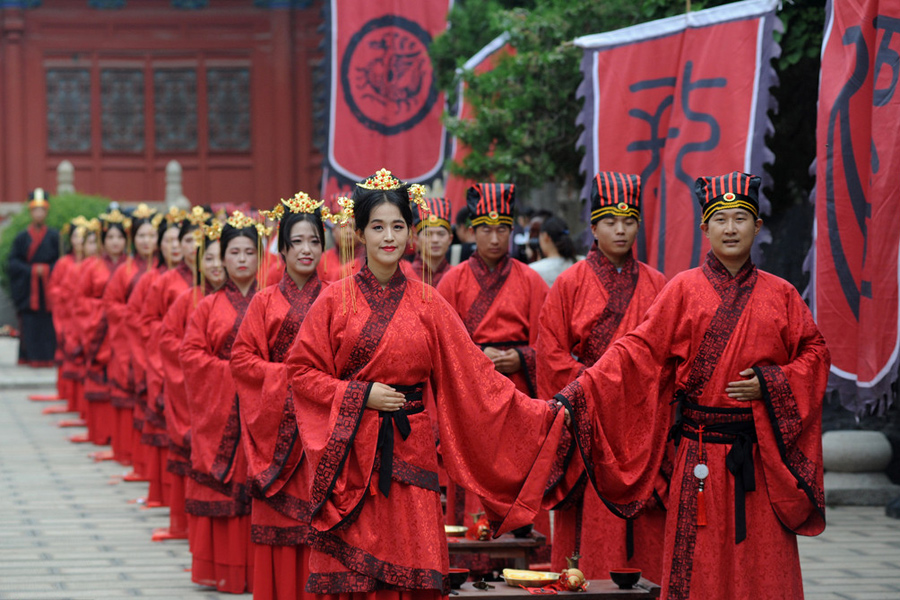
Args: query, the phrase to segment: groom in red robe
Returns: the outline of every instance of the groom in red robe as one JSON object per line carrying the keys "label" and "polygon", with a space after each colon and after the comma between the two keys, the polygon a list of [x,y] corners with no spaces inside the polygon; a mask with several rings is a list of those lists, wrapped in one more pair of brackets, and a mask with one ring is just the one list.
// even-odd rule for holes
{"label": "groom in red robe", "polygon": [[830,355],[807,307],[791,284],[756,268],[749,255],[762,223],[758,215],[759,177],[738,173],[697,179],[695,191],[704,215],[701,227],[712,247],[703,266],[678,274],[660,293],[641,325],[611,345],[597,363],[555,397],[571,411],[573,432],[589,477],[602,498],[619,506],[639,503],[652,494],[668,436],[677,444],[667,506],[662,596],[670,599],[803,597],[796,535],[818,535],[825,527],[821,433],[822,404],[830,363]]}
{"label": "groom in red robe", "polygon": [[18,234],[14,240],[8,260],[11,293],[20,321],[20,332],[19,363],[35,367],[53,366],[56,347],[56,337],[47,293],[51,270],[59,257],[59,234],[57,230],[47,227],[45,222],[50,206],[43,189],[37,187],[29,196],[28,206],[32,222],[26,230]]}
{"label": "groom in red robe", "polygon": [[[613,172],[599,172],[592,183],[590,224],[595,241],[586,258],[559,275],[550,291],[541,313],[537,353],[537,378],[539,397],[550,398],[594,364],[610,344],[637,326],[666,282],[665,275],[632,257],[632,248],[638,233],[641,217],[641,179],[639,175]],[[647,579],[661,582],[665,513],[660,506],[649,507],[639,516],[606,506],[588,484],[583,463],[568,433],[558,451],[557,461],[545,495],[545,507],[556,510],[553,531],[552,570],[559,571],[566,568],[566,558],[574,554],[581,555],[579,567],[589,578],[603,577],[614,568],[640,568]]]}
{"label": "groom in red robe", "polygon": [[[514,382],[518,390],[537,398],[535,350],[539,328],[539,315],[548,291],[547,285],[536,271],[509,255],[510,241],[514,221],[515,185],[510,183],[477,183],[467,190],[467,202],[476,244],[476,252],[445,274],[437,286],[438,291],[460,316],[471,338],[493,362],[496,369]],[[461,525],[472,525],[468,515],[481,510],[477,498],[450,483],[447,490],[447,523]],[[538,515],[535,525],[538,531],[545,534],[549,533],[549,517],[545,510]]]}

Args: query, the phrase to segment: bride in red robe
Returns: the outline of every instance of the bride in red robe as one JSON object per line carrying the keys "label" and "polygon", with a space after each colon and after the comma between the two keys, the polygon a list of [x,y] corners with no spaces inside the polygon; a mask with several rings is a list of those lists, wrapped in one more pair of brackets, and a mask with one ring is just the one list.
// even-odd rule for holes
{"label": "bride in red robe", "polygon": [[79,216],[67,225],[68,231],[64,228],[63,235],[67,233],[70,251],[59,259],[54,266],[49,279],[48,295],[52,308],[52,316],[57,339],[57,357],[59,361],[57,388],[59,397],[67,400],[67,405],[61,410],[52,412],[77,412],[79,405],[78,395],[83,393],[83,385],[82,381],[84,374],[75,367],[72,349],[77,346],[77,331],[74,326],[73,315],[73,303],[67,298],[73,288],[71,284],[80,280],[80,274],[85,255],[84,248],[88,222],[83,216]]}
{"label": "bride in red robe", "polygon": [[189,519],[185,511],[185,484],[200,485],[187,479],[190,473],[190,419],[184,373],[179,358],[179,352],[186,328],[194,309],[202,298],[218,290],[225,283],[226,275],[221,258],[219,237],[221,230],[218,225],[210,227],[204,226],[194,232],[195,239],[200,239],[198,246],[198,280],[194,287],[181,293],[166,313],[159,334],[159,350],[163,365],[165,413],[166,428],[169,441],[166,470],[170,476],[169,513],[169,527],[155,530],[152,538],[155,542],[170,539],[190,539]]}
{"label": "bride in red robe", "polygon": [[254,557],[253,593],[256,600],[293,600],[313,597],[304,591],[308,573],[309,549],[307,545],[308,523],[309,480],[302,459],[302,446],[297,440],[298,430],[284,360],[310,307],[324,287],[316,271],[323,252],[324,230],[317,203],[302,193],[284,202],[287,209],[278,229],[278,245],[286,269],[281,282],[257,293],[247,310],[232,351],[231,366],[240,401],[242,440],[249,466],[248,480],[252,497],[251,529]]}
{"label": "bride in red robe", "polygon": [[110,399],[110,391],[107,376],[107,366],[110,359],[110,352],[108,331],[109,327],[103,299],[103,293],[114,272],[126,260],[126,249],[131,221],[116,208],[99,216],[102,224],[101,241],[102,253],[84,264],[77,309],[82,318],[82,345],[84,349],[86,366],[85,395],[87,402],[87,434],[69,438],[76,443],[90,441],[97,445],[109,444],[115,424],[115,414]]}
{"label": "bride in red robe", "polygon": [[136,325],[128,329],[132,360],[135,395],[132,425],[134,430],[132,452],[132,472],[124,476],[126,481],[145,481],[150,448],[141,441],[147,405],[147,352],[144,339],[149,339],[148,324],[143,321],[142,313],[152,287],[159,278],[182,261],[182,253],[179,238],[180,224],[187,214],[183,211],[172,207],[159,224],[157,242],[161,255],[161,259],[155,269],[148,271],[138,282],[127,303],[128,320]]}
{"label": "bride in red robe", "polygon": [[253,557],[250,551],[250,504],[247,488],[247,458],[241,445],[237,395],[229,363],[232,346],[245,313],[257,289],[256,276],[258,265],[258,234],[255,221],[235,210],[223,228],[220,241],[222,259],[229,278],[222,288],[199,302],[189,323],[180,351],[180,359],[184,372],[191,426],[191,478],[201,485],[186,488],[185,510],[194,517],[191,523],[192,581],[229,593],[241,593],[252,590]]}
{"label": "bride in red robe", "polygon": [[179,229],[179,241],[184,261],[160,277],[151,287],[142,315],[142,332],[147,350],[147,407],[145,412],[141,440],[147,448],[146,475],[149,481],[146,506],[168,506],[169,490],[171,483],[167,468],[168,439],[164,406],[164,378],[159,342],[159,333],[164,316],[179,295],[194,285],[196,266],[196,243],[194,233],[211,215],[199,207],[194,207],[182,222]]}
{"label": "bride in red robe", "polygon": [[311,524],[308,593],[389,598],[437,598],[448,593],[449,558],[441,507],[435,434],[421,398],[426,385],[434,390],[442,456],[449,475],[481,498],[496,533],[531,523],[541,504],[541,498],[563,427],[563,414],[555,403],[534,400],[517,390],[514,383],[495,370],[491,361],[473,344],[458,315],[432,287],[407,279],[397,265],[407,244],[412,217],[407,188],[384,170],[357,186],[354,195],[356,234],[366,247],[367,264],[355,275],[325,289],[309,312],[286,362],[306,461],[309,461]]}
{"label": "bride in red robe", "polygon": [[152,221],[156,211],[141,203],[132,214],[132,224],[134,256],[129,256],[113,275],[106,288],[103,295],[109,327],[110,359],[107,370],[110,387],[110,396],[116,419],[112,437],[112,451],[101,455],[96,458],[111,458],[124,465],[130,465],[135,435],[133,424],[133,414],[135,403],[135,390],[133,374],[131,331],[139,327],[139,323],[128,318],[127,303],[137,284],[151,269],[157,246],[157,223]]}

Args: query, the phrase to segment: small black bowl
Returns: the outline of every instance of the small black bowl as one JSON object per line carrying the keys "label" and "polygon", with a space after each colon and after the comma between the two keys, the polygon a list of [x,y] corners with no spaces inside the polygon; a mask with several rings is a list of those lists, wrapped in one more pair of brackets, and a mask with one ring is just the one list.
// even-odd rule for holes
{"label": "small black bowl", "polygon": [[449,568],[449,574],[450,584],[452,589],[460,589],[463,584],[468,578],[470,573],[469,569],[457,568]]}
{"label": "small black bowl", "polygon": [[533,525],[529,524],[519,528],[513,529],[511,532],[515,538],[527,538],[531,533],[533,529]]}
{"label": "small black bowl", "polygon": [[623,569],[610,570],[610,576],[613,582],[617,584],[620,589],[631,589],[640,579],[643,572],[639,569],[623,568]]}

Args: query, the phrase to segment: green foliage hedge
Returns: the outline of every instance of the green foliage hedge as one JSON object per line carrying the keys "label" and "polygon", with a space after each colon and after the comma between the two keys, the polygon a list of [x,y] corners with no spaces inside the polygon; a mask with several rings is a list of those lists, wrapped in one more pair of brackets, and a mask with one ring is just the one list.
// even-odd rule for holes
{"label": "green foliage hedge", "polygon": [[[47,225],[59,230],[67,223],[80,214],[87,218],[93,218],[105,211],[110,202],[108,198],[75,193],[50,197],[50,208],[47,218]],[[22,209],[16,214],[12,216],[9,222],[0,232],[0,285],[9,294],[8,265],[8,258],[13,241],[18,234],[26,229],[30,223],[30,218],[27,202],[23,202]]]}

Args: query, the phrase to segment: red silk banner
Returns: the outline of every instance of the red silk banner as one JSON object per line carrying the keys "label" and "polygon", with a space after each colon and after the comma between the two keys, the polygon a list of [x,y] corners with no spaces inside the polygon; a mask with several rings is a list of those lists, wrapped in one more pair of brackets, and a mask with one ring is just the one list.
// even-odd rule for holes
{"label": "red silk banner", "polygon": [[447,136],[442,120],[445,103],[444,95],[438,92],[428,50],[431,40],[446,29],[447,14],[452,4],[452,0],[419,0],[415,2],[396,0],[331,0],[328,18],[329,126],[323,193],[325,197],[386,167],[404,181],[429,182],[441,174],[446,154]]}
{"label": "red silk banner", "polygon": [[[693,192],[696,177],[742,171],[765,177],[763,163],[772,161],[763,141],[769,123],[766,112],[770,105],[769,89],[776,81],[769,61],[781,53],[772,32],[782,27],[775,14],[777,0],[748,0],[574,40],[585,52],[582,63],[584,78],[578,92],[586,101],[579,121],[585,128],[581,142],[585,149],[583,168],[587,180],[582,197],[589,197],[591,180],[598,171],[617,171],[642,175],[642,225],[636,245],[638,256],[670,277],[683,270],[698,266],[709,246],[699,229],[701,213]],[[768,214],[768,201],[760,198],[761,212]]]}
{"label": "red silk banner", "polygon": [[811,297],[813,312],[832,353],[831,388],[839,390],[842,403],[850,410],[883,412],[890,405],[890,387],[898,375],[898,248],[900,244],[900,145],[897,132],[900,127],[900,94],[896,88],[900,71],[900,4],[894,0],[844,0],[828,3],[821,67],[817,133],[814,245],[811,254],[814,261]]}
{"label": "red silk banner", "polygon": [[[507,43],[509,35],[504,33],[493,40],[472,57],[463,65],[462,70],[472,72],[477,75],[485,73],[493,69],[496,65],[499,57],[513,53],[514,49]],[[453,215],[466,204],[466,193],[469,187],[477,182],[456,175],[450,174],[445,185],[444,196],[451,204]],[[456,117],[461,120],[475,119],[474,108],[465,99],[466,86],[465,81],[460,80],[458,90]],[[453,138],[452,142],[451,157],[453,161],[459,164],[472,152],[468,146]]]}

